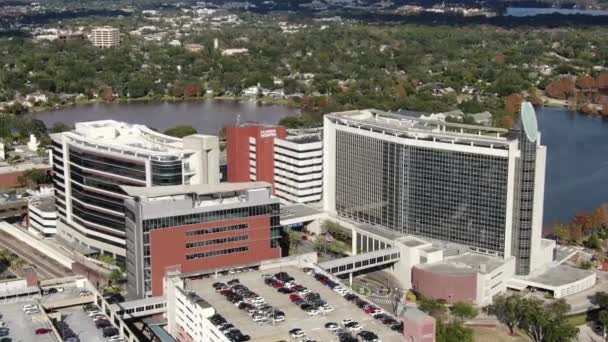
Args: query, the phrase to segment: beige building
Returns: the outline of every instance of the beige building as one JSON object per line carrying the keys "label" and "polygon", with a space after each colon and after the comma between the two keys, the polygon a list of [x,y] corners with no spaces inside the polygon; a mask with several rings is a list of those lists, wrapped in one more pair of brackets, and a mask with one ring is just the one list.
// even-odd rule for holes
{"label": "beige building", "polygon": [[104,26],[93,29],[90,36],[91,41],[94,46],[102,48],[109,48],[116,47],[120,45],[120,31],[116,28],[108,26]]}

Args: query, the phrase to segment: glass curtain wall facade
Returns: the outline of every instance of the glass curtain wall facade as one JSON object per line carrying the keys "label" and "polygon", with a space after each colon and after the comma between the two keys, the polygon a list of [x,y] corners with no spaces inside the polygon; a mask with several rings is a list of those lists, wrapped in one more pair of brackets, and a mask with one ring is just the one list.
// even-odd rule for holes
{"label": "glass curtain wall facade", "polygon": [[335,200],[336,211],[339,215],[361,222],[379,225],[406,234],[412,234],[471,246],[482,252],[503,256],[505,247],[505,221],[508,181],[508,159],[489,155],[450,151],[400,144],[350,132],[336,131]]}
{"label": "glass curtain wall facade", "polygon": [[519,139],[520,145],[521,157],[516,162],[515,192],[514,211],[513,217],[515,230],[513,229],[512,247],[513,255],[516,256],[516,274],[527,274],[530,272],[531,258],[531,243],[533,231],[533,215],[535,191],[536,157],[536,143],[529,140],[526,135],[524,129],[512,132]]}

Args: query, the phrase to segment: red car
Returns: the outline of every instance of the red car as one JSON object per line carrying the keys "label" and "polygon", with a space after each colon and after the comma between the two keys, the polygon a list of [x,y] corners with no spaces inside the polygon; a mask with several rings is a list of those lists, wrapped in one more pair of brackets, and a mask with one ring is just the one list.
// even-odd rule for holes
{"label": "red car", "polygon": [[36,335],[43,335],[51,332],[53,330],[46,328],[40,328],[35,330]]}
{"label": "red car", "polygon": [[273,283],[272,284],[273,287],[278,289],[279,288],[283,287],[284,285],[284,283],[278,281]]}
{"label": "red car", "polygon": [[365,312],[369,314],[373,314],[381,310],[375,307],[370,307],[366,309],[365,308]]}
{"label": "red car", "polygon": [[299,296],[297,295],[293,295],[293,294],[289,296],[291,302],[296,302],[300,300],[301,300],[303,299]]}

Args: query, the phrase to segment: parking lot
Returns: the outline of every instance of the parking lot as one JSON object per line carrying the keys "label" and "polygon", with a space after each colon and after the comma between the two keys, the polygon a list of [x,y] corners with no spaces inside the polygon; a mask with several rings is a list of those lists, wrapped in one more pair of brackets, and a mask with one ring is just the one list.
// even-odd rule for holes
{"label": "parking lot", "polygon": [[28,304],[38,304],[34,301],[23,301],[21,302],[0,304],[0,312],[3,316],[2,319],[10,330],[10,334],[7,336],[14,342],[29,342],[33,341],[40,342],[54,342],[58,341],[52,332],[42,335],[36,335],[35,331],[40,328],[51,328],[47,321],[44,320],[44,316],[40,315],[27,316],[23,310],[23,305]]}
{"label": "parking lot", "polygon": [[[83,342],[107,342],[107,338],[104,338],[102,334],[102,330],[96,328],[93,319],[88,316],[86,312],[84,312],[82,306],[74,307],[58,310],[62,314],[63,319],[79,338]],[[57,332],[61,335],[61,331]]]}
{"label": "parking lot", "polygon": [[[308,339],[325,342],[338,341],[337,337],[325,328],[325,324],[329,322],[341,323],[345,319],[351,319],[362,325],[363,329],[376,333],[382,342],[403,341],[403,335],[391,330],[380,322],[374,319],[356,306],[346,300],[336,292],[323,285],[297,267],[284,267],[265,271],[258,271],[222,276],[216,278],[189,280],[185,289],[194,291],[215,308],[217,312],[245,334],[250,335],[252,341],[269,342],[284,341],[293,341],[288,331],[295,328],[303,329]],[[260,326],[244,311],[240,310],[223,296],[215,292],[212,284],[216,282],[226,282],[237,277],[241,283],[265,299],[266,303],[285,313],[285,321],[274,323],[264,323]],[[263,273],[275,273],[280,271],[285,272],[296,279],[294,280],[312,291],[320,294],[322,298],[335,308],[334,311],[314,316],[310,316],[297,305],[291,302],[288,295],[280,293],[274,288],[266,285],[262,277]]]}

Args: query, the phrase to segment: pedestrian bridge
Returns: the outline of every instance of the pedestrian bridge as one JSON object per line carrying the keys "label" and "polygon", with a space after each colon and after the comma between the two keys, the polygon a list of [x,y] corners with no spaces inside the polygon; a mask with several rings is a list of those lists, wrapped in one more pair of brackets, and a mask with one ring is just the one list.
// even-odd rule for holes
{"label": "pedestrian bridge", "polygon": [[129,319],[165,313],[166,309],[166,298],[163,296],[159,296],[155,297],[151,297],[114,304],[110,304],[110,309],[113,311],[123,319]]}
{"label": "pedestrian bridge", "polygon": [[359,254],[347,257],[328,261],[318,264],[319,267],[336,276],[353,273],[375,267],[391,264],[400,261],[400,252],[398,248],[392,247],[383,249]]}

